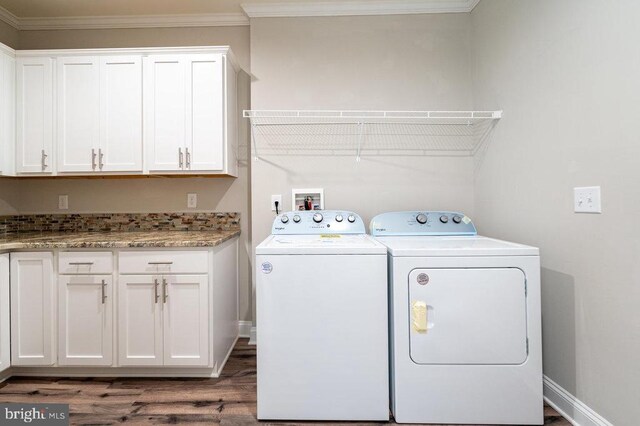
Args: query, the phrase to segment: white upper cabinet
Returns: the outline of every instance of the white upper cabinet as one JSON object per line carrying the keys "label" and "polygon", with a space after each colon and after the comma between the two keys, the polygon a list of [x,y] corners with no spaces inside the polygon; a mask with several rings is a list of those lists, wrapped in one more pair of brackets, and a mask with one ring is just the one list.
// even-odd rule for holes
{"label": "white upper cabinet", "polygon": [[15,171],[15,65],[15,59],[12,54],[0,49],[0,175],[13,175]]}
{"label": "white upper cabinet", "polygon": [[85,172],[96,171],[97,163],[99,136],[99,61],[97,57],[91,56],[83,57],[57,57],[57,168],[58,172]]}
{"label": "white upper cabinet", "polygon": [[57,58],[57,124],[58,172],[142,172],[142,69],[140,56],[132,55],[119,57],[104,56],[64,57]]}
{"label": "white upper cabinet", "polygon": [[151,55],[145,59],[145,107],[146,113],[145,132],[147,154],[147,165],[150,172],[219,173],[236,175],[236,142],[235,122],[236,74],[223,54],[196,54],[168,55]]}
{"label": "white upper cabinet", "polygon": [[52,164],[53,140],[53,59],[49,57],[26,57],[16,59],[16,81],[17,85],[16,108],[17,119],[16,124],[16,173],[28,173],[49,174],[53,172]]}
{"label": "white upper cabinet", "polygon": [[143,144],[142,63],[141,56],[135,55],[127,56],[108,56],[100,58],[100,135],[98,165],[100,171],[111,172],[141,172],[143,168],[142,160]]}
{"label": "white upper cabinet", "polygon": [[10,289],[10,271],[9,254],[0,254],[0,373],[10,367]]}

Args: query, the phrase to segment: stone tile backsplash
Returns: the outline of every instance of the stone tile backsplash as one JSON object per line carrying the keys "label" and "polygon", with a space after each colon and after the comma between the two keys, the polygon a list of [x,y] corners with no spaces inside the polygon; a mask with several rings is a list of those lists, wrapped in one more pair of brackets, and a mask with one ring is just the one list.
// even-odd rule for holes
{"label": "stone tile backsplash", "polygon": [[194,213],[187,212],[183,213],[106,213],[84,214],[47,214],[0,216],[0,236],[4,235],[31,232],[108,232],[165,230],[182,231],[227,230],[235,230],[240,228],[240,214],[236,212],[226,212]]}

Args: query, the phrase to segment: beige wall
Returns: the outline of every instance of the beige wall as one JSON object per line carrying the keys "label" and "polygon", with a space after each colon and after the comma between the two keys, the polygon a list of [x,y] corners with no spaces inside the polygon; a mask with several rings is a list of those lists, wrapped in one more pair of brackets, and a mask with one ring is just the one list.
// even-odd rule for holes
{"label": "beige wall", "polygon": [[[251,271],[249,267],[250,239],[250,165],[247,160],[248,128],[246,120],[240,120],[240,144],[241,162],[238,178],[172,178],[102,179],[32,179],[28,180],[0,179],[0,214],[57,212],[57,195],[65,194],[69,196],[69,213],[80,212],[131,212],[186,211],[186,194],[192,192],[198,193],[198,211],[237,211],[241,213],[242,232],[239,257],[240,301],[240,319],[251,320]],[[249,106],[250,99],[249,56],[249,26],[239,27],[184,28],[166,28],[103,30],[39,31],[21,31],[19,43],[20,49],[132,47],[215,45],[230,45],[233,51],[244,70],[239,74],[238,89],[239,102],[238,113]]]}
{"label": "beige wall", "polygon": [[[640,368],[638,364],[640,349],[640,228],[634,220],[640,209],[639,184],[640,76],[640,3],[633,1],[529,1],[483,0],[472,13],[475,103],[478,108],[504,108],[504,118],[499,122],[475,182],[475,216],[481,232],[539,246],[542,255],[544,373],[616,426],[636,426],[640,417]],[[572,187],[602,185],[603,214],[573,214]]]}
{"label": "beige wall", "polygon": [[[340,109],[401,110],[466,109],[471,107],[470,18],[469,14],[440,14],[434,15],[306,18],[273,18],[251,19],[252,105],[254,109]],[[269,155],[259,160],[252,160],[252,225],[254,246],[269,234],[274,215],[270,208],[270,194],[282,194],[284,207],[291,209],[291,188],[324,187],[327,209],[350,209],[362,215],[366,223],[376,214],[385,211],[411,209],[459,209],[472,215],[473,186],[472,163],[470,158],[442,158],[411,156],[366,156],[357,164],[354,157],[320,155],[300,156]]]}

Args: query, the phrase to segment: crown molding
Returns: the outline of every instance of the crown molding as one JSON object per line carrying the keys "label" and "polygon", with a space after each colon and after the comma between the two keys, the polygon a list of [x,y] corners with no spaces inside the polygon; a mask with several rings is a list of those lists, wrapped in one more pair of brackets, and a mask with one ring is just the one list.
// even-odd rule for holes
{"label": "crown molding", "polygon": [[351,0],[353,1],[330,2],[326,1],[309,2],[248,3],[241,6],[249,18],[286,17],[339,16],[372,15],[426,14],[441,13],[470,13],[481,0],[400,0],[396,1],[390,0]]}
{"label": "crown molding", "polygon": [[157,15],[98,16],[60,17],[47,17],[19,18],[4,8],[0,7],[0,19],[20,31],[45,30],[101,29],[144,28],[183,27],[232,26],[249,26],[249,20],[244,14],[239,13]]}

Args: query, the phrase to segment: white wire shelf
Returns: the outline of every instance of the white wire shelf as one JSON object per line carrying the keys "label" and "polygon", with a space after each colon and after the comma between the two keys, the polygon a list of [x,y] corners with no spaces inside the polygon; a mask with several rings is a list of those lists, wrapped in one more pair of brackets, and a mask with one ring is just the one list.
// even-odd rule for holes
{"label": "white wire shelf", "polygon": [[254,154],[256,159],[261,155],[355,155],[358,162],[363,155],[439,155],[470,156],[477,152],[495,124],[502,117],[502,111],[313,111],[291,110],[244,110],[243,116],[250,119]]}

